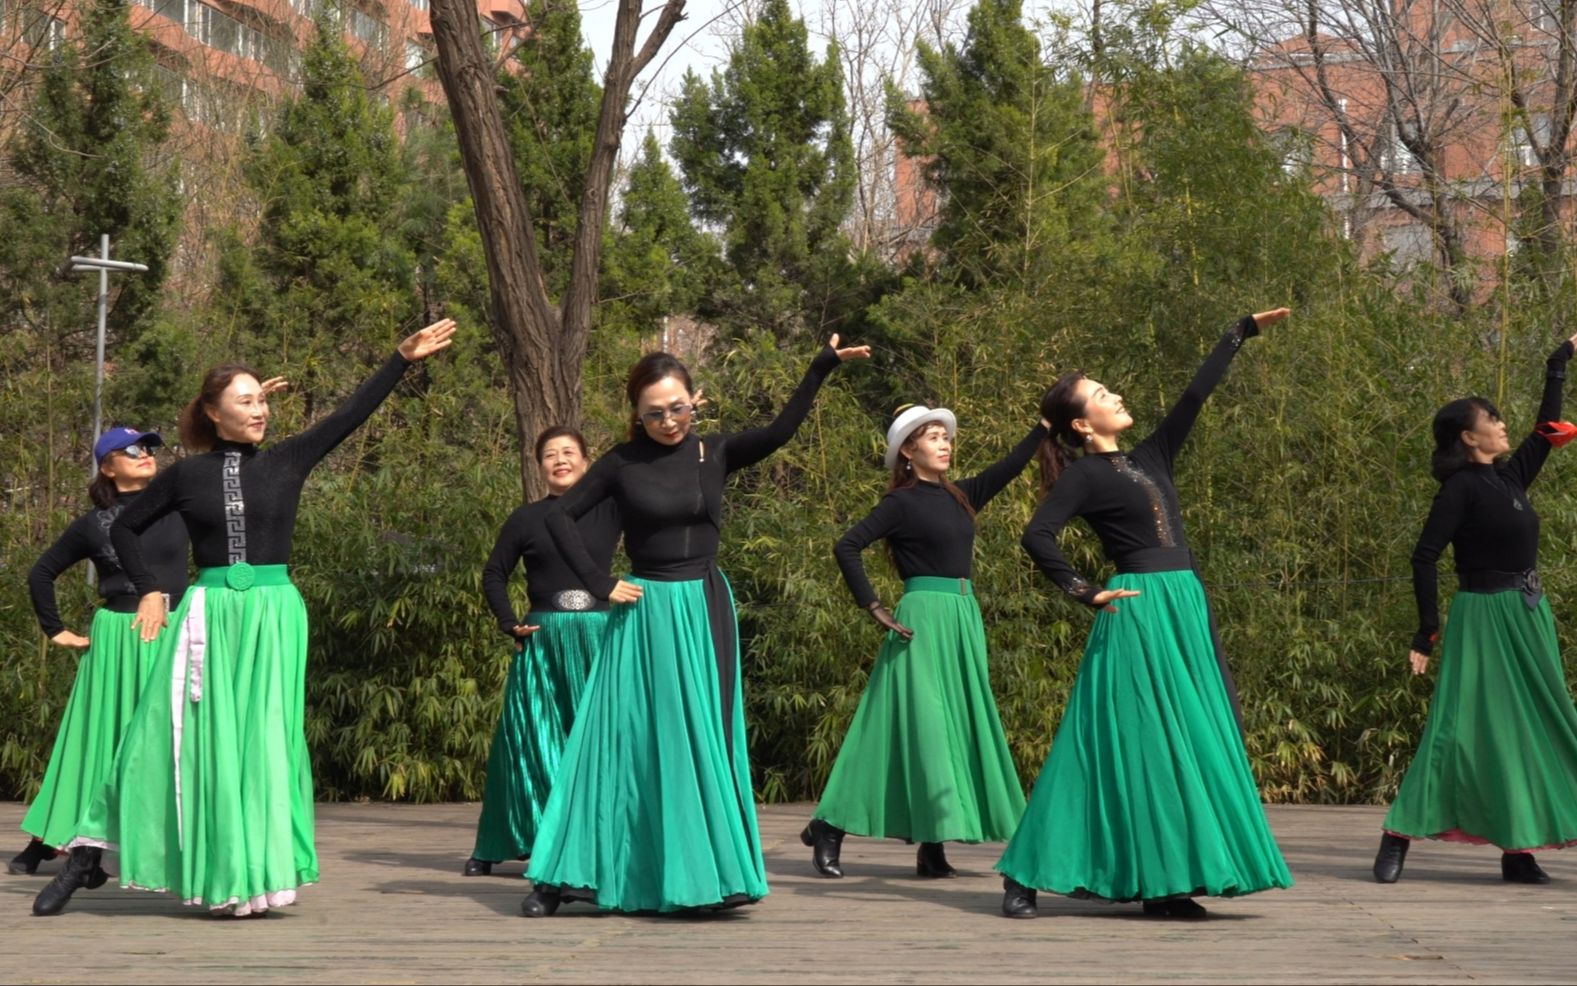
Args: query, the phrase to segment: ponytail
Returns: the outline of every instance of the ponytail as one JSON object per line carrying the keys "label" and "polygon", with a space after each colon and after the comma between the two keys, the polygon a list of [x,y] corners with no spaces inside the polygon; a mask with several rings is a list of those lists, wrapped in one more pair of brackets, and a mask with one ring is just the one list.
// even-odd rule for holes
{"label": "ponytail", "polygon": [[1037,447],[1036,457],[1040,471],[1040,496],[1043,500],[1050,492],[1063,471],[1080,455],[1083,443],[1080,434],[1072,428],[1072,421],[1084,415],[1084,402],[1077,394],[1077,384],[1086,377],[1081,371],[1071,371],[1060,376],[1043,397],[1040,406],[1040,415],[1051,425],[1047,435]]}

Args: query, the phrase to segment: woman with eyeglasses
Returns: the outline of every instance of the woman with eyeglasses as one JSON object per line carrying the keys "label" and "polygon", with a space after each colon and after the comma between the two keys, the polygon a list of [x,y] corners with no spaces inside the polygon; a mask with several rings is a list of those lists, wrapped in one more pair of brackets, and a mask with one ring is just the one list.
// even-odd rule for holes
{"label": "woman with eyeglasses", "polygon": [[[632,411],[631,438],[600,458],[546,519],[552,538],[592,594],[615,603],[607,636],[582,699],[527,870],[534,888],[521,907],[528,917],[548,916],[565,901],[587,900],[608,911],[667,911],[744,905],[765,896],[767,887],[754,806],[743,715],[737,626],[731,590],[717,566],[724,484],[728,475],[762,460],[792,439],[825,379],[844,360],[868,357],[869,347],[840,348],[835,334],[773,423],[734,434],[697,434],[692,427],[697,393],[685,365],[667,353],[651,353],[633,366],[625,387]],[[610,499],[618,505],[632,577],[617,580],[599,567],[576,523]]]}
{"label": "woman with eyeglasses", "polygon": [[[136,617],[138,597],[111,544],[109,531],[117,516],[140,498],[158,470],[152,449],[162,444],[159,434],[119,426],[104,432],[93,446],[98,470],[87,490],[95,508],[75,519],[29,570],[28,584],[35,614],[45,635],[55,644],[82,652],[42,783],[20,827],[33,839],[7,867],[12,874],[31,874],[75,834],[75,825],[109,771],[117,748],[157,656],[157,643],[143,640]],[[188,587],[188,538],[184,523],[173,515],[148,528],[138,539],[156,590],[178,603]],[[84,559],[92,562],[101,603],[93,614],[87,637],[69,630],[59,613],[55,591],[57,577]],[[89,874],[89,887],[101,885],[108,875],[96,867]]]}
{"label": "woman with eyeglasses", "polygon": [[[1053,584],[1096,614],[1067,705],[1019,826],[996,867],[1004,876],[1003,914],[1016,919],[1037,916],[1037,890],[1123,902],[1141,902],[1144,914],[1163,919],[1201,919],[1208,915],[1196,896],[1237,896],[1292,884],[1292,878],[1270,829],[1249,762],[1208,607],[1187,541],[1173,477],[1175,462],[1210,394],[1225,376],[1242,343],[1291,314],[1282,308],[1243,317],[1221,337],[1179,399],[1151,434],[1125,453],[1119,439],[1134,423],[1121,396],[1075,370],[1060,377],[1042,399],[1041,414],[1051,427],[1041,450],[1043,501],[1023,533],[1022,546]],[[1084,517],[1118,571],[1103,587],[1081,577],[1061,551],[1057,537],[1073,518]]]}
{"label": "woman with eyeglasses", "polygon": [[[462,871],[466,876],[488,875],[494,863],[529,856],[584,686],[608,624],[609,604],[595,597],[567,563],[546,529],[546,515],[588,470],[585,439],[573,427],[557,426],[544,430],[535,441],[535,456],[549,490],[548,496],[517,508],[504,523],[482,572],[482,589],[501,630],[516,646],[506,684],[500,718],[492,741],[474,852]],[[578,520],[579,533],[600,571],[609,572],[620,534],[616,505],[610,498]],[[510,573],[524,564],[530,612],[520,619],[507,592]]]}
{"label": "woman with eyeglasses", "polygon": [[[813,849],[812,864],[823,877],[842,878],[840,851],[845,833],[918,842],[916,869],[921,878],[951,877],[956,873],[945,857],[944,842],[1006,841],[1017,825],[1026,803],[991,689],[984,630],[971,579],[976,515],[1028,466],[1047,430],[1041,421],[1001,460],[976,476],[954,482],[948,479],[958,422],[950,409],[916,406],[900,412],[888,430],[885,463],[890,475],[887,492],[875,509],[839,539],[834,553],[853,598],[887,632],[812,820],[800,839]],[[885,540],[905,588],[894,615],[884,608],[863,567],[861,551],[878,540]]]}
{"label": "woman with eyeglasses", "polygon": [[[410,366],[450,345],[455,325],[447,318],[415,333],[337,409],[298,435],[263,446],[271,410],[257,374],[232,363],[212,368],[180,419],[182,442],[190,455],[163,472],[117,519],[109,536],[139,599],[137,618],[145,641],[170,622],[174,624],[107,780],[77,825],[67,863],[33,903],[36,916],[56,915],[96,870],[103,849],[118,851],[120,885],[171,892],[187,904],[241,917],[295,902],[298,888],[318,880],[311,768],[304,731],[307,620],[302,597],[290,579],[288,566],[302,487],[313,468],[362,424],[396,387]],[[162,518],[177,514],[186,521],[199,576],[171,617],[138,538]]]}

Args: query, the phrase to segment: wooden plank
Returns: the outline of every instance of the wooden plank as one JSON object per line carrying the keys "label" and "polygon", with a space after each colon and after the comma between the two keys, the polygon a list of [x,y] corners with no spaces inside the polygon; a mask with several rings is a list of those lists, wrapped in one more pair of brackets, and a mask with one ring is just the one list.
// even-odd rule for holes
{"label": "wooden plank", "polygon": [[[1555,882],[1542,888],[1504,885],[1494,849],[1423,843],[1413,847],[1402,882],[1380,887],[1368,875],[1383,813],[1375,807],[1272,807],[1268,812],[1299,884],[1290,890],[1210,903],[1212,919],[1187,925],[1143,919],[1138,907],[1043,897],[1038,921],[1011,921],[999,917],[1000,881],[991,870],[1001,846],[949,846],[949,856],[964,873],[957,879],[926,882],[913,876],[913,848],[897,842],[849,838],[844,849],[846,880],[817,879],[796,834],[809,815],[809,805],[765,806],[760,820],[773,893],[757,906],[708,917],[626,917],[571,905],[549,920],[520,918],[521,864],[506,864],[494,877],[466,879],[459,872],[474,833],[476,805],[322,804],[317,819],[323,883],[303,891],[302,902],[259,920],[216,919],[162,896],[113,888],[81,893],[59,919],[32,919],[27,907],[46,877],[0,877],[0,944],[6,957],[3,981],[33,983],[136,980],[182,982],[800,982],[1164,981],[1169,982],[1571,982],[1577,925],[1577,854],[1541,854]],[[0,826],[14,833],[23,807],[0,803]]]}

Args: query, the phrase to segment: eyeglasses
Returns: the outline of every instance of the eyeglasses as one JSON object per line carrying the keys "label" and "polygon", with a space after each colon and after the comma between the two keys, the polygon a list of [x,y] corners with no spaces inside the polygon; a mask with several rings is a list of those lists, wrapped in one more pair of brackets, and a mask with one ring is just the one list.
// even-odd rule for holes
{"label": "eyeglasses", "polygon": [[132,444],[116,451],[131,460],[138,460],[153,455],[152,451],[140,444]]}
{"label": "eyeglasses", "polygon": [[682,421],[688,419],[694,410],[694,405],[689,403],[674,403],[666,409],[655,410],[646,412],[640,415],[641,419],[648,424],[654,426],[659,425],[666,420]]}

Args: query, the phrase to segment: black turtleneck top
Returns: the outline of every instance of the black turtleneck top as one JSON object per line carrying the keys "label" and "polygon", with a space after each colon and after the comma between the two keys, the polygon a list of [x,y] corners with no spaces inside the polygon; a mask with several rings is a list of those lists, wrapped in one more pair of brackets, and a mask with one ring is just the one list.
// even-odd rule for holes
{"label": "black turtleneck top", "polygon": [[[879,599],[866,574],[860,552],[876,540],[887,539],[900,577],[933,576],[962,579],[971,577],[975,524],[969,511],[938,483],[919,481],[886,494],[873,511],[841,537],[833,551],[848,587],[859,605],[866,608]],[[1038,424],[1004,458],[976,476],[955,483],[977,513],[1019,475],[1032,458],[1046,431]]]}
{"label": "black turtleneck top", "polygon": [[1173,481],[1173,465],[1207,398],[1221,382],[1243,341],[1259,333],[1252,316],[1245,316],[1221,337],[1180,398],[1156,429],[1130,452],[1091,453],[1080,456],[1066,467],[1026,528],[1021,543],[1042,571],[1063,591],[1089,606],[1100,589],[1077,574],[1058,546],[1057,537],[1067,522],[1082,516],[1100,538],[1105,555],[1124,571],[1134,564],[1136,552],[1174,547],[1182,558],[1187,547],[1177,494]]}
{"label": "black turtleneck top", "polygon": [[[1412,642],[1413,649],[1428,655],[1440,628],[1437,560],[1447,544],[1452,544],[1457,572],[1522,573],[1536,567],[1540,522],[1526,492],[1540,472],[1552,448],[1548,440],[1536,433],[1529,434],[1509,457],[1501,462],[1467,465],[1443,480],[1411,558],[1419,628]],[[1561,415],[1564,380],[1574,349],[1567,340],[1548,359],[1543,393],[1534,425],[1558,420]]]}
{"label": "black turtleneck top", "polygon": [[601,600],[609,597],[617,581],[591,553],[576,523],[604,501],[613,499],[620,516],[625,549],[635,576],[658,581],[679,581],[703,578],[713,564],[720,544],[722,492],[727,475],[761,461],[791,439],[806,416],[823,381],[841,362],[829,345],[817,355],[797,389],[776,418],[766,426],[731,434],[701,436],[692,432],[672,447],[652,440],[643,432],[600,457],[575,487],[563,495],[545,520],[553,541],[583,584]]}
{"label": "black turtleneck top", "polygon": [[[396,352],[337,409],[301,433],[260,449],[258,445],[221,441],[213,450],[180,460],[157,476],[137,501],[120,515],[110,532],[114,547],[139,594],[155,590],[156,582],[138,547],[138,536],[165,515],[178,511],[191,535],[194,560],[199,568],[229,566],[233,553],[253,565],[288,564],[302,486],[311,470],[370,416],[397,385],[410,363]],[[232,464],[239,477],[244,535],[235,541],[227,525],[226,486],[238,483],[225,475]]]}
{"label": "black turtleneck top", "polygon": [[[118,612],[135,612],[138,595],[122,567],[110,538],[110,529],[119,514],[144,495],[144,490],[119,493],[111,507],[93,510],[77,518],[41,556],[28,573],[28,585],[35,613],[46,636],[52,637],[66,629],[58,610],[54,584],[59,575],[81,560],[89,558],[97,573],[97,589],[105,607]],[[153,524],[138,539],[140,552],[150,572],[153,590],[169,595],[171,607],[179,603],[188,585],[188,537],[186,527],[179,517],[169,516]]]}
{"label": "black turtleneck top", "polygon": [[[483,592],[505,635],[514,638],[513,627],[530,622],[518,618],[509,597],[508,580],[516,565],[524,562],[530,606],[533,611],[558,609],[553,598],[560,593],[573,590],[590,591],[565,560],[548,533],[545,519],[560,497],[553,495],[516,508],[502,527],[482,573]],[[578,521],[577,526],[588,551],[603,573],[609,572],[619,539],[619,515],[612,499],[602,502]],[[597,608],[607,608],[600,600]]]}

